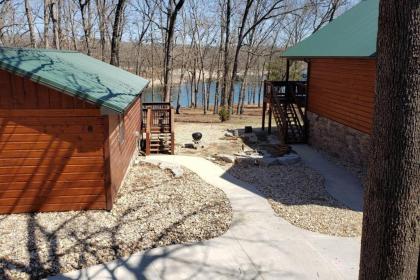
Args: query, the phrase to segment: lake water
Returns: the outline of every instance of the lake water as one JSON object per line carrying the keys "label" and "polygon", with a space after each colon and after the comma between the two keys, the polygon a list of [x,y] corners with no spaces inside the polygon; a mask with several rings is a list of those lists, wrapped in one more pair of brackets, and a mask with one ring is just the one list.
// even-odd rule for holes
{"label": "lake water", "polygon": [[[176,104],[178,92],[180,89],[180,103],[181,107],[190,107],[191,89],[191,83],[185,83],[180,86],[174,87],[172,91],[172,105],[176,108]],[[160,88],[155,88],[153,96],[152,95],[152,88],[148,88],[144,90],[142,97],[143,102],[160,102],[164,99]],[[258,94],[261,86],[259,84],[256,88],[255,85],[251,84],[245,90],[245,104],[248,104],[248,92],[251,93],[255,90],[256,92],[255,102],[258,103]],[[234,87],[234,104],[238,104],[239,96],[240,92],[241,82],[235,82]],[[216,90],[216,82],[211,82],[210,87],[210,105],[213,106]],[[200,83],[198,88],[197,101],[197,106],[200,107],[202,106],[202,89],[203,91],[202,83]],[[261,99],[263,93],[261,89]],[[249,104],[252,104],[252,100],[250,100]]]}

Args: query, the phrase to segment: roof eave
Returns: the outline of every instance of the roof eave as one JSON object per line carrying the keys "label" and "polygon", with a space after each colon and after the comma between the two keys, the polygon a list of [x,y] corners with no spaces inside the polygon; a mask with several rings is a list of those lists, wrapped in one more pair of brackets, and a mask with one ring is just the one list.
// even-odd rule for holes
{"label": "roof eave", "polygon": [[106,108],[119,114],[124,114],[127,108],[129,108],[137,99],[150,82],[148,81],[147,85],[139,91],[137,95],[130,104],[129,104],[124,108],[118,107],[105,101],[98,99],[93,98],[85,93],[78,91],[76,92],[68,90],[68,88],[57,85],[55,82],[48,79],[43,78],[35,74],[27,72],[15,67],[11,66],[7,64],[3,64],[0,60],[0,69],[1,69],[22,77],[27,78],[34,82],[53,89],[64,93],[70,96],[78,98],[82,100],[87,101],[98,106]]}
{"label": "roof eave", "polygon": [[314,56],[316,55],[308,56],[286,56],[282,55],[281,57],[286,58],[290,60],[296,60],[315,59],[329,59],[333,58],[340,59],[376,59],[376,53],[369,56]]}

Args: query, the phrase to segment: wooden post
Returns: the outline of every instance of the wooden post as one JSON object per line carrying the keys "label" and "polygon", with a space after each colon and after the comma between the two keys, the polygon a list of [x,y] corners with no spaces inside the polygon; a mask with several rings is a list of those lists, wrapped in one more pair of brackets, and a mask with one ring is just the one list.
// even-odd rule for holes
{"label": "wooden post", "polygon": [[146,155],[150,155],[151,145],[151,134],[150,136],[151,131],[152,119],[152,110],[149,106],[147,109],[146,127]]}
{"label": "wooden post", "polygon": [[267,108],[267,104],[265,100],[263,102],[262,118],[262,129],[264,132],[265,128],[265,117]]}
{"label": "wooden post", "polygon": [[290,63],[289,59],[287,59],[286,62],[286,80],[284,81],[288,82],[289,81]]}
{"label": "wooden post", "polygon": [[266,130],[265,129],[265,117],[267,108],[267,104],[266,100],[267,96],[267,85],[265,80],[263,84],[264,85],[263,100],[262,117],[262,131]]}
{"label": "wooden post", "polygon": [[272,122],[272,105],[270,102],[269,112],[268,127],[268,134],[271,134]]}
{"label": "wooden post", "polygon": [[171,154],[174,155],[175,151],[175,140],[174,123],[174,109],[171,108],[170,111],[170,122],[171,140]]}

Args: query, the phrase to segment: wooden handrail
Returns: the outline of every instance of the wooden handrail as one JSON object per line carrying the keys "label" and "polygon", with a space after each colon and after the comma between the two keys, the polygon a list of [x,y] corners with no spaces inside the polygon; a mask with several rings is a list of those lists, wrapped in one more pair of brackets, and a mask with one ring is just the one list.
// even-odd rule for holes
{"label": "wooden handrail", "polygon": [[[265,103],[269,103],[270,107],[270,112],[273,112],[280,132],[281,131],[285,141],[305,141],[302,139],[306,139],[306,117],[301,107],[304,107],[306,113],[307,89],[306,82],[298,81],[264,81],[264,97],[263,112],[265,112]],[[270,121],[269,123],[269,133],[270,131]],[[263,115],[263,124],[265,121]]]}

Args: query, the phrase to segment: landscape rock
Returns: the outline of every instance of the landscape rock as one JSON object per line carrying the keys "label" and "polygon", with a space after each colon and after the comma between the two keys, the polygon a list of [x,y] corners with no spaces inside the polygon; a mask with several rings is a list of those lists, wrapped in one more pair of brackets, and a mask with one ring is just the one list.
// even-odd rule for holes
{"label": "landscape rock", "polygon": [[186,143],[182,145],[183,148],[194,149],[196,149],[195,145],[192,143]]}
{"label": "landscape rock", "polygon": [[182,167],[178,164],[163,162],[159,164],[160,169],[164,170],[166,169],[171,171],[175,178],[177,178],[182,177],[184,172],[183,171]]}
{"label": "landscape rock", "polygon": [[219,154],[215,156],[217,159],[228,163],[234,163],[236,158],[235,156],[226,154]]}
{"label": "landscape rock", "polygon": [[250,143],[257,143],[258,141],[258,137],[253,133],[247,133],[249,134],[244,134],[243,139],[244,137],[245,141],[249,142]]}
{"label": "landscape rock", "polygon": [[233,137],[233,133],[232,133],[228,131],[226,132],[225,132],[224,136],[227,137]]}
{"label": "landscape rock", "polygon": [[252,153],[246,152],[242,153],[238,153],[235,161],[236,163],[244,165],[260,165],[261,161],[262,159],[263,161],[264,156],[254,151]]}
{"label": "landscape rock", "polygon": [[281,165],[289,165],[294,164],[300,161],[300,156],[296,154],[294,154],[290,153],[292,154],[287,154],[281,157],[278,157],[277,160]]}

